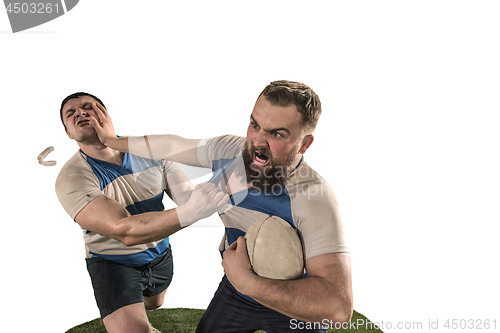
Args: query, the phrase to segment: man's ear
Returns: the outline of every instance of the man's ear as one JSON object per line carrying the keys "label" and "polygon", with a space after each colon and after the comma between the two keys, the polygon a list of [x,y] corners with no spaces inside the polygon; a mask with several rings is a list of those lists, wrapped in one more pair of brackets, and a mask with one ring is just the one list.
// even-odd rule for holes
{"label": "man's ear", "polygon": [[299,153],[304,154],[310,146],[314,140],[314,136],[312,134],[308,134],[303,138],[300,149],[299,148]]}
{"label": "man's ear", "polygon": [[72,139],[73,139],[67,129],[66,127],[65,130],[65,131],[69,138]]}

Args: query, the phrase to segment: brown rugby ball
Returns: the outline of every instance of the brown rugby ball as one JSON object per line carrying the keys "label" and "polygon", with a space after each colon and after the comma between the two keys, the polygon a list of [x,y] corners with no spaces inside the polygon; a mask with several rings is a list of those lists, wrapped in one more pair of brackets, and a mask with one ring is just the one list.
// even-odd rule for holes
{"label": "brown rugby ball", "polygon": [[284,280],[289,280],[302,278],[304,273],[304,261],[302,245],[300,238],[296,230],[286,221],[276,216],[264,216],[253,223],[245,235],[248,253],[253,270],[257,275],[271,279]]}

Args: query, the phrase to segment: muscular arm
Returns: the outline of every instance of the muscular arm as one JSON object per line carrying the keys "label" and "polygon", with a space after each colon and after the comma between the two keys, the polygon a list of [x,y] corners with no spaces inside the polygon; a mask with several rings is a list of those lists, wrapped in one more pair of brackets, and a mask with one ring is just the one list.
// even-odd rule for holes
{"label": "muscular arm", "polygon": [[304,279],[285,281],[268,279],[260,277],[251,271],[250,263],[247,255],[245,239],[241,237],[224,252],[223,267],[228,278],[236,289],[266,306],[290,317],[305,321],[320,322],[324,320],[336,322],[345,322],[351,319],[353,308],[350,257],[348,253],[332,253],[317,256],[306,260],[306,267],[309,277]]}
{"label": "muscular arm", "polygon": [[202,183],[195,187],[188,201],[177,208],[158,212],[150,212],[134,215],[130,215],[126,209],[116,201],[104,195],[97,197],[81,210],[74,220],[83,228],[117,240],[128,246],[156,241],[167,237],[186,226],[193,223],[202,218],[208,217],[228,202],[228,195],[223,193],[213,184]]}
{"label": "muscular arm", "polygon": [[181,229],[178,217],[175,209],[172,209],[160,212],[151,212],[135,215],[130,215],[126,209],[116,201],[104,195],[93,200],[76,216],[75,221],[83,228],[117,240],[128,246],[156,241],[163,239]]}
{"label": "muscular arm", "polygon": [[153,159],[165,159],[184,164],[194,166],[201,166],[198,162],[196,151],[198,145],[201,139],[186,139],[179,136],[166,134],[167,135],[152,135],[133,137],[108,137],[101,142],[108,147],[122,152],[126,152],[143,157]]}
{"label": "muscular arm", "polygon": [[173,135],[153,135],[134,137],[117,137],[108,112],[102,105],[94,102],[93,107],[100,120],[92,117],[91,122],[101,142],[106,146],[121,152],[125,152],[151,159],[165,159],[193,166],[201,166],[198,161],[196,153],[196,149],[201,139],[185,139],[179,136]]}
{"label": "muscular arm", "polygon": [[319,256],[306,260],[306,267],[309,277],[304,279],[289,281],[284,281],[264,279],[250,292],[249,296],[266,306],[301,320],[322,322],[325,318],[334,322],[347,322],[351,319],[353,307],[351,280],[350,258],[348,253],[332,253]]}

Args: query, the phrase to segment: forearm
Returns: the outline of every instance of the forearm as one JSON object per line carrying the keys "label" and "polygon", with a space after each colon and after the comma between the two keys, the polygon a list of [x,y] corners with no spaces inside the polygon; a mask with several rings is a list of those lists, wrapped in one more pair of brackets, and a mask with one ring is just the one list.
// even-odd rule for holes
{"label": "forearm", "polygon": [[201,183],[194,188],[188,201],[176,208],[160,212],[149,212],[120,218],[116,228],[123,243],[127,245],[141,244],[162,239],[199,220],[207,217],[223,207],[229,201],[229,196],[225,193],[221,191],[212,183]]}
{"label": "forearm", "polygon": [[90,120],[96,132],[101,143],[108,147],[125,153],[129,153],[143,157],[153,159],[166,159],[185,164],[196,166],[200,166],[197,159],[196,150],[198,143],[202,140],[185,139],[179,136],[173,135],[152,135],[136,137],[127,137],[121,138],[117,137],[109,114],[103,106],[97,103],[92,104],[98,118],[92,116]]}
{"label": "forearm", "polygon": [[115,136],[111,137],[108,137],[104,139],[102,139],[102,144],[103,144],[108,147],[113,149],[124,153],[128,153],[129,151],[129,143],[128,145],[129,138],[127,137],[122,137]]}
{"label": "forearm", "polygon": [[254,283],[250,284],[247,295],[263,305],[288,316],[299,320],[313,322],[321,322],[325,320],[336,322],[341,322],[348,321],[352,314],[352,310],[343,302],[344,298],[335,291],[329,282],[320,277],[310,277],[298,280],[293,280],[285,281],[268,279],[256,276]]}
{"label": "forearm", "polygon": [[179,220],[176,209],[171,209],[159,212],[149,212],[141,214],[133,215],[121,219],[118,224],[116,239],[129,246],[157,241],[165,238],[182,229]]}
{"label": "forearm", "polygon": [[185,139],[179,136],[166,134],[167,135],[155,135],[124,137],[109,137],[103,140],[103,144],[113,149],[123,152],[129,153],[146,158],[155,159],[165,159],[193,166],[200,166],[197,159],[196,150],[198,143],[201,141],[197,139]]}

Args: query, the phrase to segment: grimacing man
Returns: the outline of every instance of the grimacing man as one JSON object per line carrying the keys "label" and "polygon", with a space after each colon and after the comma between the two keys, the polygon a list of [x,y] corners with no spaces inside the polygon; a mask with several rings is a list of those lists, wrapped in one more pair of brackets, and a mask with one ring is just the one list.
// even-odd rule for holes
{"label": "grimacing man", "polygon": [[[137,155],[159,157],[194,166],[210,168],[215,172],[226,166],[234,157],[242,156],[245,172],[234,172],[227,181],[226,189],[230,195],[232,206],[220,214],[226,230],[221,246],[225,274],[208,308],[198,326],[197,333],[216,333],[253,332],[260,329],[269,332],[295,332],[299,328],[304,328],[303,332],[326,332],[326,326],[305,324],[312,323],[344,323],[350,320],[353,310],[353,303],[350,259],[337,202],[329,184],[305,161],[303,156],[314,140],[313,133],[321,113],[321,104],[318,96],[311,88],[299,82],[287,81],[276,81],[269,84],[259,96],[252,111],[246,137],[227,135],[205,140],[187,139],[174,135],[152,135],[141,137],[120,138],[116,136],[105,107],[95,105],[97,116],[92,121],[100,140],[104,145],[123,152],[133,151]],[[243,237],[252,223],[261,217],[272,215],[282,218],[299,231],[304,244],[307,278],[285,281],[268,279],[258,276],[252,271]]]}
{"label": "grimacing man", "polygon": [[[88,93],[75,93],[65,98],[61,105],[60,116],[68,136],[77,142],[80,149],[61,169],[56,182],[56,192],[59,200],[66,211],[82,228],[84,235],[87,269],[91,278],[97,304],[107,332],[158,332],[149,325],[145,310],[157,308],[163,304],[165,294],[173,275],[173,266],[171,248],[168,236],[204,217],[211,215],[228,201],[228,196],[212,184],[199,184],[195,188],[173,162],[159,159],[155,160],[117,151],[100,143],[92,120],[96,115],[96,104],[105,107],[100,99]],[[164,191],[179,207],[165,211],[162,202]],[[111,125],[111,118],[106,120]]]}

